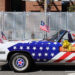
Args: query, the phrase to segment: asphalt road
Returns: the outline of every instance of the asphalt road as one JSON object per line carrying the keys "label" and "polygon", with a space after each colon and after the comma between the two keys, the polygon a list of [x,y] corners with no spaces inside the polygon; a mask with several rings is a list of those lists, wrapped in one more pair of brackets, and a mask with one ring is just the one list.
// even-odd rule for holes
{"label": "asphalt road", "polygon": [[64,65],[60,66],[56,65],[58,66],[51,66],[45,65],[47,66],[40,66],[42,67],[38,66],[34,68],[28,72],[24,73],[17,73],[11,70],[10,69],[8,66],[9,65],[5,65],[2,69],[2,71],[0,71],[0,75],[75,75],[75,66],[62,66]]}

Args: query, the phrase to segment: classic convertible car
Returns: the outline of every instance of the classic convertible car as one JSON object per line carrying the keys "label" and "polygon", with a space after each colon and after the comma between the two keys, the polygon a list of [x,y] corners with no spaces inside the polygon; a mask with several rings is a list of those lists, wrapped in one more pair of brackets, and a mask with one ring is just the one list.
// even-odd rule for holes
{"label": "classic convertible car", "polygon": [[27,41],[29,40],[23,41],[9,41],[2,43],[0,43],[0,65],[5,65],[3,64],[9,63],[10,67],[15,71],[16,71],[20,72],[29,70],[32,65],[35,64],[40,64],[38,63],[42,64],[40,63],[47,64],[45,63],[50,64],[71,64],[75,63],[75,46],[74,42],[71,38],[71,36],[72,35],[68,34],[68,39],[64,37],[66,36],[64,35],[67,35],[68,31],[64,30],[61,30],[58,32],[49,39],[49,41],[44,40],[34,41]]}

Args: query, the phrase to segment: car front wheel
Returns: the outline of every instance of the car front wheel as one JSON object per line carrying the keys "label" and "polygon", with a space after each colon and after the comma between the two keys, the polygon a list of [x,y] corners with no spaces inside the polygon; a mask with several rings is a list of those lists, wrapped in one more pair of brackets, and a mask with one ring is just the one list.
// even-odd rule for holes
{"label": "car front wheel", "polygon": [[12,55],[12,56],[10,60],[10,65],[13,70],[19,72],[28,71],[28,70],[30,66],[30,60],[28,59],[30,59],[28,55],[26,54],[19,53]]}

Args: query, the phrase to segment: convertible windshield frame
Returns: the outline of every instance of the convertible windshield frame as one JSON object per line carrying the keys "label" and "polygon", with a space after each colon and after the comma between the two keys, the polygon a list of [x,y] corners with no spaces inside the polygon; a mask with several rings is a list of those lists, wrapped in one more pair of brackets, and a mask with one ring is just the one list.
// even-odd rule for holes
{"label": "convertible windshield frame", "polygon": [[59,31],[55,34],[54,34],[50,40],[54,41],[59,42],[62,38],[67,32],[66,30],[61,30]]}

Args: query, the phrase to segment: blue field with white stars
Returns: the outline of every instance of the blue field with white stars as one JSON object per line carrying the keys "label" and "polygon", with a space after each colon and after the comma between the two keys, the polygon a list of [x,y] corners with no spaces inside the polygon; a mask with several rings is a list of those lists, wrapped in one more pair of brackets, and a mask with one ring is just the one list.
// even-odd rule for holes
{"label": "blue field with white stars", "polygon": [[30,43],[31,42],[25,43],[18,43],[8,48],[9,51],[25,51],[29,53],[35,61],[36,62],[46,62],[50,60],[59,53],[59,47],[62,46],[60,43],[56,42],[42,41],[37,41],[39,42],[33,41]]}

